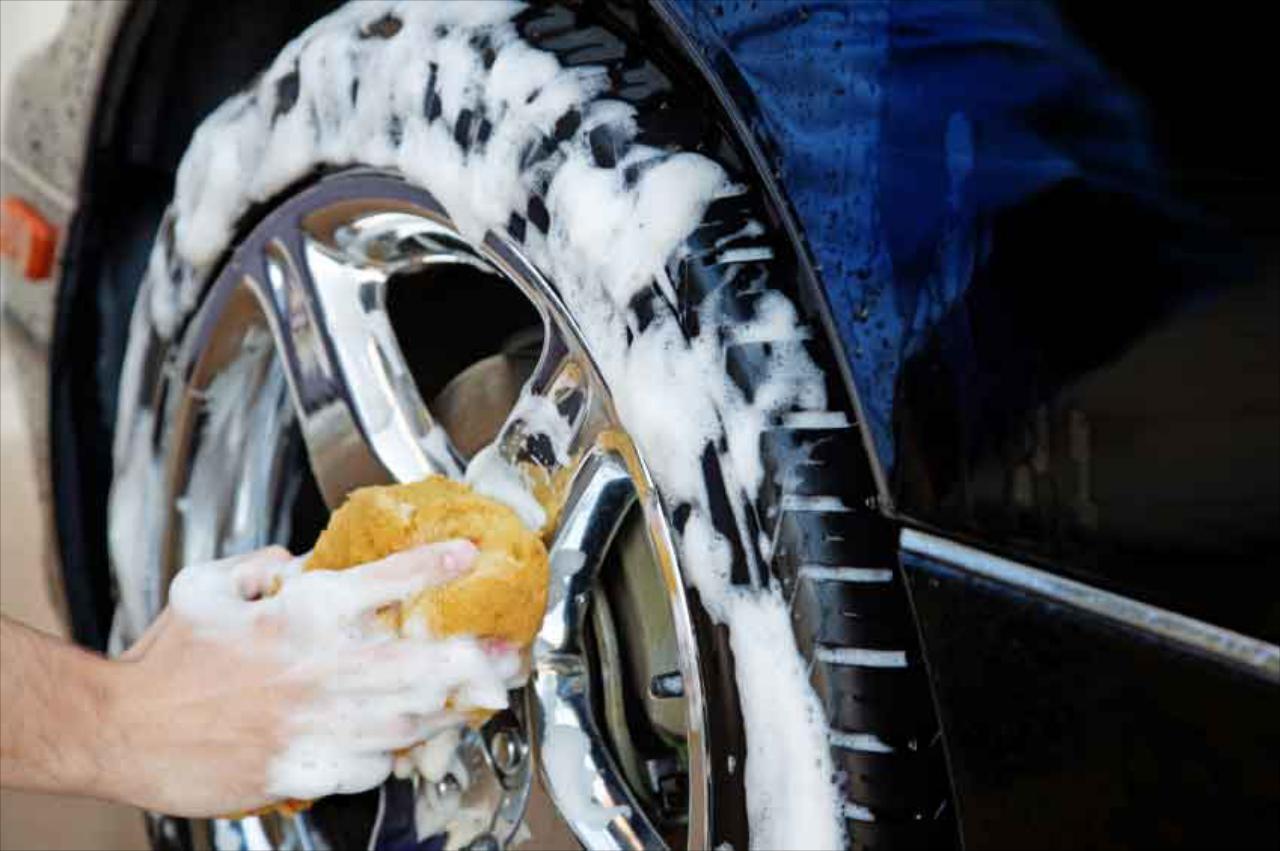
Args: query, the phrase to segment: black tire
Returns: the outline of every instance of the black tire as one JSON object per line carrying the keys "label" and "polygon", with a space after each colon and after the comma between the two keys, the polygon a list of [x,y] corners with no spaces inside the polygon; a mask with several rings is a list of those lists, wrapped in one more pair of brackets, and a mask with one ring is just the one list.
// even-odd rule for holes
{"label": "black tire", "polygon": [[[848,389],[840,379],[838,347],[827,335],[819,314],[824,305],[801,285],[805,247],[792,243],[781,220],[788,212],[774,207],[763,188],[714,204],[688,242],[688,257],[679,270],[676,307],[691,335],[696,334],[700,306],[708,294],[731,289],[734,296],[723,304],[739,318],[752,316],[753,303],[767,287],[795,303],[813,333],[804,349],[826,373],[829,417],[779,419],[760,444],[767,474],[743,529],[728,515],[717,526],[743,548],[738,560],[742,578],[749,581],[748,564],[761,556],[755,542],[760,531],[772,541],[769,582],[780,583],[790,605],[796,640],[811,666],[811,681],[834,732],[871,733],[893,748],[891,753],[857,750],[833,743],[833,761],[849,802],[849,847],[872,849],[947,847],[955,844],[955,826],[941,734],[933,709],[914,620],[897,563],[896,530],[876,509],[877,490]],[[664,63],[648,49],[644,31],[659,24],[639,14],[629,26],[625,16],[555,6],[525,14],[521,32],[534,45],[557,54],[563,64],[603,60],[615,85],[604,96],[627,101],[638,109],[638,142],[709,153],[746,185],[762,186],[734,122],[711,105],[711,94],[693,78],[693,69]],[[770,223],[758,241],[771,249],[772,259],[748,262],[741,270],[720,262],[714,246],[752,220]],[[905,668],[864,668],[836,665],[817,658],[822,648],[860,648],[904,651],[909,662]],[[726,368],[750,397],[772,351],[769,342],[729,347]],[[890,580],[873,584],[848,580],[875,575],[885,570]],[[859,568],[859,575],[809,569],[815,567]],[[724,834],[736,848],[747,847],[744,836]],[[738,719],[733,744],[740,747],[741,723]],[[721,635],[718,648],[727,655],[727,640]]]}
{"label": "black tire", "polygon": [[[758,340],[725,348],[725,368],[748,399],[765,378],[771,358],[806,356],[825,370],[827,407],[820,410],[779,410],[760,441],[766,476],[758,494],[736,492],[721,463],[722,446],[708,445],[701,459],[715,527],[734,546],[734,582],[779,587],[789,603],[797,644],[809,663],[810,681],[830,722],[833,762],[845,792],[851,848],[945,847],[955,841],[943,750],[923,668],[914,621],[897,566],[896,531],[875,509],[876,489],[848,391],[839,376],[837,348],[823,330],[821,297],[801,287],[806,250],[787,236],[786,215],[761,188],[714,203],[686,242],[685,256],[672,270],[677,302],[669,304],[655,288],[631,303],[635,323],[642,329],[656,311],[674,311],[689,338],[700,334],[708,294],[717,293],[721,323],[749,319],[766,291],[789,298],[811,331],[807,340]],[[632,143],[708,154],[745,187],[763,186],[733,122],[721,114],[703,84],[673,48],[657,39],[660,22],[644,11],[617,12],[611,6],[554,4],[525,11],[515,21],[522,38],[557,57],[562,66],[603,65],[610,84],[598,97],[628,102],[636,108],[636,135],[613,133],[606,124],[580,139],[580,115],[565,113],[553,132],[525,153],[525,168],[545,166],[566,143],[588,144],[598,167],[614,167]],[[714,722],[710,725],[718,794],[712,842],[749,847],[742,771],[731,765],[746,758],[745,741],[727,632],[697,606],[695,612]],[[766,226],[749,244],[768,248],[772,257],[725,263],[716,244],[754,220]],[[295,106],[299,82],[264,77],[251,91],[284,115]],[[532,229],[548,231],[547,207],[535,193],[527,209],[512,214],[506,230],[518,242]],[[853,665],[838,651],[852,648],[903,654],[905,667]],[[464,146],[476,143],[479,120],[470,115],[455,124],[452,135]],[[399,26],[383,18],[368,30],[374,38],[393,38]],[[158,250],[173,258],[172,231],[162,231]],[[683,506],[667,505],[675,526],[681,528]],[[485,44],[474,45],[484,62]]]}

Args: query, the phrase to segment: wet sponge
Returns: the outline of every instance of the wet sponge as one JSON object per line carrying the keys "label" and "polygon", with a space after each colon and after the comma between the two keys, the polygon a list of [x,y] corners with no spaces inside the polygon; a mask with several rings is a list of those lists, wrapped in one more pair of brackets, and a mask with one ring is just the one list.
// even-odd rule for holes
{"label": "wet sponge", "polygon": [[415,483],[365,487],[352,492],[331,518],[305,565],[306,570],[337,570],[380,559],[395,552],[422,544],[460,538],[470,539],[479,549],[472,572],[447,584],[428,589],[387,614],[399,632],[407,635],[421,631],[436,638],[464,634],[505,640],[524,647],[532,642],[544,614],[549,579],[548,554],[539,536],[525,527],[511,508],[472,491],[467,485],[437,475]]}

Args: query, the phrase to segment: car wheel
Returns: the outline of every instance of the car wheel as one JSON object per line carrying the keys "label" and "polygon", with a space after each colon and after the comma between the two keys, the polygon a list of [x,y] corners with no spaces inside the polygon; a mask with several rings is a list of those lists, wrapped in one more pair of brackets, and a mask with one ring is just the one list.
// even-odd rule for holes
{"label": "car wheel", "polygon": [[440,473],[461,477],[511,504],[552,543],[553,590],[524,703],[460,746],[471,777],[324,802],[308,815],[190,825],[158,820],[155,837],[208,835],[218,847],[363,842],[404,825],[403,807],[448,809],[450,796],[483,797],[492,818],[469,842],[509,843],[539,766],[552,801],[587,847],[897,847],[951,839],[942,753],[890,529],[873,509],[874,482],[829,344],[797,287],[797,253],[727,129],[624,21],[605,10],[461,3],[352,4],[319,21],[290,44],[256,83],[205,119],[183,160],[133,315],[119,390],[108,533],[118,605],[111,644],[126,647],[163,606],[167,584],[179,566],[277,542],[306,550],[330,510],[355,486]]}

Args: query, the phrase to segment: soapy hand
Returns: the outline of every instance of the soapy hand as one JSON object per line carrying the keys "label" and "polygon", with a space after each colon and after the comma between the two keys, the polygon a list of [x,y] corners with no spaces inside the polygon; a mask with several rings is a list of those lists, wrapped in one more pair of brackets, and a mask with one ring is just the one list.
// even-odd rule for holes
{"label": "soapy hand", "polygon": [[393,635],[377,616],[378,609],[466,573],[476,553],[471,543],[457,541],[424,546],[346,571],[300,571],[301,561],[278,547],[182,570],[171,587],[169,608],[119,661],[117,675],[108,679],[103,728],[105,765],[120,766],[110,796],[161,812],[191,816],[211,816],[258,808],[281,800],[360,791],[378,785],[391,771],[394,753],[422,741],[442,727],[459,723],[462,709],[505,707],[507,681],[519,672],[519,658],[512,650],[463,637],[441,640]]}

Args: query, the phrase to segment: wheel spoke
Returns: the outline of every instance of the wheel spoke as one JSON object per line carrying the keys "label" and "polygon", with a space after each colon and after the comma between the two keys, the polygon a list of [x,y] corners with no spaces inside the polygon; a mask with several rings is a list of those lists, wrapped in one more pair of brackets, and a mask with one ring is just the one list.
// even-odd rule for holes
{"label": "wheel spoke", "polygon": [[[301,213],[286,206],[272,215],[279,225],[260,227],[222,273],[235,275],[256,294],[275,340],[317,482],[328,505],[337,505],[353,487],[379,482],[416,480],[432,473],[457,475],[461,467],[447,436],[423,403],[393,332],[385,307],[386,261],[356,263],[297,222]],[[364,253],[370,246],[356,246]]]}
{"label": "wheel spoke", "polygon": [[541,357],[491,444],[479,452],[468,469],[467,478],[479,491],[509,499],[513,494],[504,484],[514,481],[530,492],[531,500],[520,513],[528,524],[548,532],[555,530],[572,486],[590,453],[606,438],[610,426],[603,409],[604,392],[592,380],[588,366],[552,327],[546,333]]}
{"label": "wheel spoke", "polygon": [[[481,246],[467,244],[430,196],[390,177],[364,173],[318,182],[259,221],[227,262],[163,368],[155,406],[166,413],[164,480],[170,508],[160,548],[169,566],[280,538],[270,505],[290,506],[288,422],[296,418],[321,495],[332,508],[355,486],[463,473],[463,458],[444,430],[447,422],[469,453],[482,446],[465,471],[475,488],[510,503],[550,541],[551,581],[547,611],[533,648],[528,739],[538,753],[545,785],[585,847],[660,848],[667,844],[644,807],[653,803],[638,783],[657,783],[628,762],[629,783],[608,742],[626,724],[595,715],[590,683],[597,656],[587,621],[592,596],[602,599],[600,575],[623,525],[642,522],[662,586],[680,659],[677,672],[663,666],[687,702],[679,770],[689,783],[687,836],[691,847],[706,845],[711,786],[697,642],[687,608],[669,520],[643,460],[620,426],[607,391],[570,310],[515,244],[491,232]],[[386,312],[387,281],[437,265],[470,265],[518,285],[542,317],[541,334],[526,330],[505,338],[500,351],[458,372],[434,398],[438,420],[424,403]],[[485,798],[512,825],[518,820],[525,795]],[[503,774],[501,788],[514,794],[524,782]],[[541,337],[543,347],[531,372],[533,344]]]}
{"label": "wheel spoke", "polygon": [[[502,493],[510,499],[512,475],[533,492],[545,534],[550,540],[551,575],[547,611],[533,649],[531,735],[540,754],[539,765],[547,789],[584,847],[614,849],[667,847],[608,748],[590,697],[591,675],[584,640],[585,623],[596,578],[619,528],[639,499],[652,532],[662,511],[632,444],[617,428],[608,395],[569,315],[550,286],[517,255],[490,238],[490,261],[514,279],[529,284],[525,291],[543,313],[545,336],[542,356],[493,443],[474,460],[467,477],[483,491],[490,477],[503,482]],[[704,819],[691,813],[690,826],[699,837]],[[693,790],[694,805],[703,805],[703,790]],[[700,741],[694,741],[692,757],[700,758]]]}
{"label": "wheel spoke", "polygon": [[568,655],[581,656],[581,633],[589,592],[611,542],[636,497],[634,485],[627,470],[614,456],[594,453],[582,465],[569,490],[555,535],[549,548],[552,575],[547,610],[535,649],[535,656],[555,657],[562,660]]}
{"label": "wheel spoke", "polygon": [[533,650],[532,713],[539,764],[551,797],[568,818],[583,847],[609,849],[662,848],[666,844],[625,782],[624,776],[606,747],[591,706],[588,663],[581,643],[591,587],[610,543],[635,499],[635,489],[627,468],[612,454],[594,452],[580,467],[566,498],[550,550],[552,575],[547,612]]}

